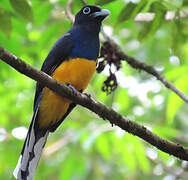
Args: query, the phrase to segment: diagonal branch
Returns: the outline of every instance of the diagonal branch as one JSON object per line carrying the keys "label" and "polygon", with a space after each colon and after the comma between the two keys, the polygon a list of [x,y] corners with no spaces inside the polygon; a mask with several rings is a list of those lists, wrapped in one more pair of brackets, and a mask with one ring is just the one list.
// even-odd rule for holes
{"label": "diagonal branch", "polygon": [[135,59],[134,58],[127,55],[123,52],[117,44],[108,37],[108,40],[105,42],[103,43],[108,43],[108,46],[113,48],[117,57],[122,60],[127,62],[131,67],[135,69],[142,70],[154,76],[155,77],[164,84],[167,88],[172,90],[174,92],[183,100],[187,103],[188,103],[188,96],[184,94],[179,90],[171,83],[161,74],[158,73],[153,67],[146,64]]}
{"label": "diagonal branch", "polygon": [[166,140],[153,133],[145,127],[136,123],[121,115],[116,112],[112,109],[107,107],[99,102],[98,102],[84,94],[77,92],[76,96],[69,87],[61,84],[57,81],[48,75],[43,72],[38,70],[27,64],[17,57],[6,50],[0,46],[0,58],[19,72],[41,83],[60,95],[68,98],[78,104],[88,109],[97,114],[102,118],[108,120],[111,124],[115,124],[124,130],[130,133],[139,137],[152,145],[165,152],[171,155],[173,155],[181,159],[188,161],[188,149],[179,144],[174,143]]}
{"label": "diagonal branch", "polygon": [[[113,41],[111,39],[104,31],[103,27],[101,31],[106,41],[102,43],[104,44],[103,45],[108,42],[108,46],[112,48],[119,59],[123,61],[126,61],[132,68],[145,71],[146,72],[149,74],[153,75],[155,77],[169,89],[171,90],[179,96],[184,102],[188,103],[188,96],[183,93],[170,82],[161,74],[158,73],[153,67],[146,64],[134,58],[129,56],[123,52],[117,44]],[[68,0],[68,2],[66,8],[66,12],[67,16],[73,24],[74,20],[74,16],[71,11],[72,1],[73,0]],[[84,1],[81,2],[85,5],[88,4]]]}
{"label": "diagonal branch", "polygon": [[124,60],[132,67],[137,69],[142,70],[154,76],[155,77],[165,85],[165,87],[171,90],[177,94],[183,101],[184,99],[184,102],[188,103],[188,96],[184,94],[170,82],[161,74],[158,73],[153,67],[148,65],[133,58],[124,54],[121,55],[124,55],[125,59]]}

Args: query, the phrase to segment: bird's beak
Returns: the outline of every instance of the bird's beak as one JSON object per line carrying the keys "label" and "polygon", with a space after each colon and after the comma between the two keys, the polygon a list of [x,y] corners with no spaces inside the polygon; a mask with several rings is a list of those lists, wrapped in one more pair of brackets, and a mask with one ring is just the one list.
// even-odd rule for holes
{"label": "bird's beak", "polygon": [[101,11],[98,11],[91,14],[94,18],[101,17],[103,19],[109,15],[110,13],[110,11],[106,9],[102,9]]}

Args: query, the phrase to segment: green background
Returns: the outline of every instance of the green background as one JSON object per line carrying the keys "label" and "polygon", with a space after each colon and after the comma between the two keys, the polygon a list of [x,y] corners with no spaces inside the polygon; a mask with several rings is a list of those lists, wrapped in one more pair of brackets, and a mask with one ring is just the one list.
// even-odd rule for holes
{"label": "green background", "polygon": [[[71,114],[55,133],[50,135],[35,175],[35,179],[54,180],[125,180],[145,180],[149,179],[156,180],[170,180],[179,179],[186,180],[188,176],[187,162],[180,160],[158,150],[142,140],[121,130],[117,127],[113,127],[108,123],[86,109],[77,106]],[[104,23],[104,29],[126,54],[133,57],[154,67],[184,93],[188,95],[188,17],[181,17],[181,12],[186,14],[188,10],[188,0],[138,0],[134,3],[124,0],[87,0],[91,4],[97,4],[111,11],[111,15]],[[150,75],[131,68],[126,62],[122,62],[122,68],[116,73],[118,84],[116,91],[109,95],[101,90],[103,83],[109,72],[108,65],[103,72],[94,76],[87,90],[97,100],[114,109],[121,114],[138,123],[144,125],[160,136],[176,143],[188,146],[188,106],[175,94]],[[39,69],[55,41],[71,28],[71,23],[65,12],[67,0],[0,0],[0,45],[22,59],[27,63]],[[12,174],[21,151],[27,129],[32,117],[32,110],[35,87],[34,81],[17,72],[0,60],[0,179],[4,180],[13,179]],[[155,13],[154,21],[134,21],[135,16],[139,13]],[[75,0],[72,9],[74,14],[83,6],[81,0]],[[166,11],[173,11],[177,17],[172,20],[165,20]]]}

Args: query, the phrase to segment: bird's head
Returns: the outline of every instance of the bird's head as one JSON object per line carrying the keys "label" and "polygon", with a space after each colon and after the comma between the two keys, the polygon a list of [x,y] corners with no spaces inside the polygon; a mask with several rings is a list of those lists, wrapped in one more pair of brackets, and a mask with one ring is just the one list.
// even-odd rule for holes
{"label": "bird's head", "polygon": [[88,6],[84,6],[76,15],[74,25],[84,25],[95,24],[97,27],[97,25],[101,25],[101,23],[110,13],[110,11],[106,9],[102,9],[98,6],[92,5],[86,5]]}

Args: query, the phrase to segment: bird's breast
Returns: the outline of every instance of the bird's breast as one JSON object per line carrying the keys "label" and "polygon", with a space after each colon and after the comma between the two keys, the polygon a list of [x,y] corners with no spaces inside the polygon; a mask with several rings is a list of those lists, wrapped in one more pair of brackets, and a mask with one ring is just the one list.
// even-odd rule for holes
{"label": "bird's breast", "polygon": [[77,90],[85,90],[94,73],[96,69],[96,61],[92,60],[88,60],[83,58],[76,58],[66,61],[64,61],[55,71],[52,76],[54,78],[63,84],[69,83],[74,86]]}
{"label": "bird's breast", "polygon": [[[75,58],[67,61],[63,61],[60,65],[54,72],[52,76],[52,77],[63,84],[67,84],[68,83],[75,87],[78,91],[83,90],[85,90],[89,83],[96,69],[96,61],[92,60],[89,60],[81,58]],[[49,127],[59,121],[67,111],[71,102],[71,101],[67,99],[60,96],[49,89],[45,87],[42,94],[41,100],[39,106],[39,118],[38,120],[40,127],[45,128]]]}

